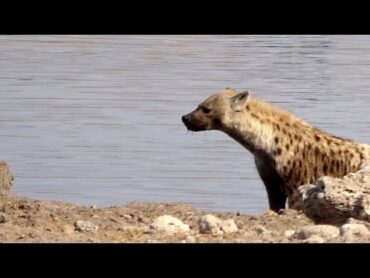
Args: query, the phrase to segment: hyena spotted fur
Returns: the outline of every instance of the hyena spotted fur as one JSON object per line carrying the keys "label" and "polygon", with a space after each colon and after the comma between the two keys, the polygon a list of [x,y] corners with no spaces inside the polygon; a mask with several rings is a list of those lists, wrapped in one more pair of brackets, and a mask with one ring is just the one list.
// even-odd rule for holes
{"label": "hyena spotted fur", "polygon": [[321,176],[342,177],[351,172],[356,172],[366,163],[370,163],[370,146],[332,135],[316,128],[287,111],[252,97],[249,90],[238,94],[235,89],[228,88],[208,98],[189,114],[182,116],[182,121],[190,131],[218,130],[223,131],[238,142],[253,154],[258,172],[266,187],[270,209],[276,211],[285,208],[287,198],[289,208],[300,209],[298,200],[294,200],[295,190],[301,185],[313,183]]}

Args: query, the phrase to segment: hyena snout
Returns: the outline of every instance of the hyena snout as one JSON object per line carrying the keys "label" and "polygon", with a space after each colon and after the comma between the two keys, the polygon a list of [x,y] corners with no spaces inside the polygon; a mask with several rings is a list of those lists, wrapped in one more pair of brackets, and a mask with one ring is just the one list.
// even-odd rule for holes
{"label": "hyena snout", "polygon": [[193,113],[190,113],[181,117],[182,121],[188,130],[193,131],[202,131],[207,129],[206,125],[194,117],[195,116],[191,114]]}
{"label": "hyena snout", "polygon": [[191,117],[190,114],[186,114],[188,115],[184,115],[181,117],[182,121],[188,130],[192,130],[192,126],[193,127],[190,120]]}

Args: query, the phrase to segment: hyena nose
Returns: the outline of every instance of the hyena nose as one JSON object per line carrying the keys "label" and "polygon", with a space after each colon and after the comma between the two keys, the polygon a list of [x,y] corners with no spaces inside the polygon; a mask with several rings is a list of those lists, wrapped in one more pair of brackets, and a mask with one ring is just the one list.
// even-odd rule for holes
{"label": "hyena nose", "polygon": [[183,117],[182,115],[182,119],[181,117],[183,123],[186,124],[186,119],[187,121],[185,114]]}

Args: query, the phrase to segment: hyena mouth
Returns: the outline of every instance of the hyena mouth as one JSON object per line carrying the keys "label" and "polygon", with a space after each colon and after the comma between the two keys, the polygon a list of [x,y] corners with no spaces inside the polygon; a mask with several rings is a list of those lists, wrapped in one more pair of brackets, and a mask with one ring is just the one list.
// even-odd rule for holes
{"label": "hyena mouth", "polygon": [[195,131],[193,132],[200,131],[206,130],[207,129],[203,126],[199,126],[192,123],[186,116],[182,116],[182,121],[186,127],[189,131]]}

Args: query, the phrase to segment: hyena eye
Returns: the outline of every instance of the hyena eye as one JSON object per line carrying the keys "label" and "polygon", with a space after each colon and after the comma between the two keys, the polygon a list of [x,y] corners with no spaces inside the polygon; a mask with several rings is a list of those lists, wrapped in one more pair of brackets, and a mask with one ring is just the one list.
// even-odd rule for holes
{"label": "hyena eye", "polygon": [[209,109],[205,107],[201,107],[202,112],[206,114],[207,114],[211,112],[211,109]]}

